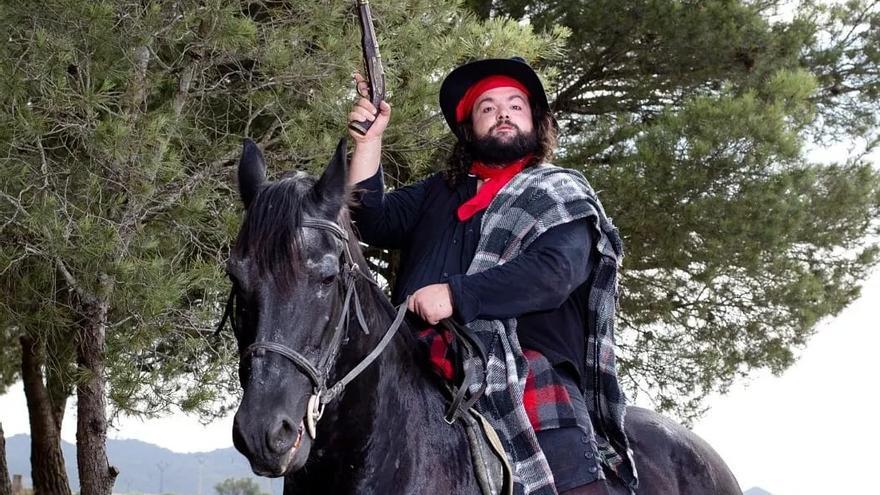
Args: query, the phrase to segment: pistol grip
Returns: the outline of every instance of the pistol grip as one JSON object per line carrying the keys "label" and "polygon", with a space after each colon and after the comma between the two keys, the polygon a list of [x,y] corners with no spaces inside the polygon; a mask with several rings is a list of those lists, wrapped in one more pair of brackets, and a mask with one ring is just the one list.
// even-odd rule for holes
{"label": "pistol grip", "polygon": [[365,135],[375,121],[366,120],[361,121],[353,121],[349,122],[348,127],[357,133],[361,135]]}

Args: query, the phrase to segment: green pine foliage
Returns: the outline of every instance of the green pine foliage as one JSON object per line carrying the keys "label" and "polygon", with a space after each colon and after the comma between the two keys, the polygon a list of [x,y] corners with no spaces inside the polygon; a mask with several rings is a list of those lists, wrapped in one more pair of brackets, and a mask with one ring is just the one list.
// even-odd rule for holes
{"label": "green pine foliage", "polygon": [[258,483],[253,478],[229,478],[215,485],[214,489],[217,495],[267,495],[260,488]]}

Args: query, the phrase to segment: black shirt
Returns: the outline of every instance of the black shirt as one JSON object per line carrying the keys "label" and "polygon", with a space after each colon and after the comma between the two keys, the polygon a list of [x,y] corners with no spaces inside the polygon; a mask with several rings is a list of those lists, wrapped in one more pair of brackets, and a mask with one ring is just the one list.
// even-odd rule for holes
{"label": "black shirt", "polygon": [[381,167],[377,174],[355,185],[360,205],[351,212],[361,239],[373,246],[401,250],[401,264],[392,292],[392,301],[397,304],[421,287],[436,283],[449,283],[451,291],[455,318],[466,323],[476,319],[494,319],[517,318],[517,334],[522,347],[540,352],[554,365],[567,364],[580,377],[584,361],[584,341],[590,268],[594,249],[590,230],[586,219],[577,220],[549,229],[512,260],[479,273],[466,274],[477,248],[483,211],[463,222],[456,217],[457,208],[476,194],[477,178],[469,177],[453,189],[448,186],[441,174],[435,174],[419,182],[385,193]]}

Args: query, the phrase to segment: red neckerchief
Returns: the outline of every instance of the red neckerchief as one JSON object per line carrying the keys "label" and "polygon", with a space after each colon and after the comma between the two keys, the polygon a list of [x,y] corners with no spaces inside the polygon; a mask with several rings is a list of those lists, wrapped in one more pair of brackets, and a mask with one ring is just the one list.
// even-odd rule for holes
{"label": "red neckerchief", "polygon": [[472,165],[470,173],[474,174],[484,181],[474,197],[462,204],[457,210],[457,216],[460,221],[466,221],[479,212],[487,208],[496,195],[516,174],[520,172],[533,157],[529,154],[503,167],[491,167],[476,161]]}

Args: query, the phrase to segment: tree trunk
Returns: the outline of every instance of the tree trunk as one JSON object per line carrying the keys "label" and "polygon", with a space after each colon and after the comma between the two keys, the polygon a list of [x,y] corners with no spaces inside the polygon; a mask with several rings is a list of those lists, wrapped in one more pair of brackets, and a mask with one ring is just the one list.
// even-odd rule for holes
{"label": "tree trunk", "polygon": [[108,306],[107,297],[85,304],[86,309],[77,345],[77,360],[80,372],[84,372],[85,378],[79,381],[77,387],[77,459],[81,493],[92,495],[110,495],[118,472],[116,468],[109,465],[106,453],[106,436],[107,428],[105,386],[106,382],[105,367],[105,337]]}
{"label": "tree trunk", "polygon": [[44,358],[41,350],[33,339],[23,335],[20,339],[22,350],[22,376],[29,416],[31,432],[31,469],[34,491],[37,495],[45,494],[71,495],[70,489],[61,448],[61,424],[43,379],[43,370]]}
{"label": "tree trunk", "polygon": [[75,350],[76,324],[70,326],[53,330],[54,337],[46,342],[44,350],[46,358],[44,365],[45,371],[44,380],[52,408],[52,413],[59,431],[61,430],[66,408],[67,399],[74,394],[73,384],[75,380],[75,363],[76,355]]}
{"label": "tree trunk", "polygon": [[12,488],[10,480],[6,458],[6,451],[5,438],[1,422],[0,425],[0,495],[12,495]]}

